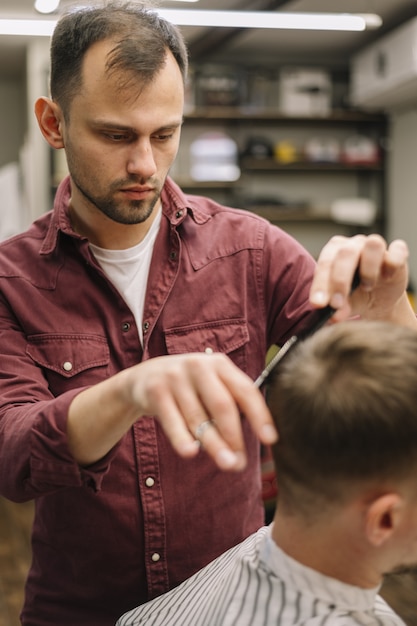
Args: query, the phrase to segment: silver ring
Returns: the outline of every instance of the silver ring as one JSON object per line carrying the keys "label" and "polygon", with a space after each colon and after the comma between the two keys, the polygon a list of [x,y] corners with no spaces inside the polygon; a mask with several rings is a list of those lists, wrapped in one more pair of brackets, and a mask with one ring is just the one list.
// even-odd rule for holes
{"label": "silver ring", "polygon": [[211,427],[214,427],[215,424],[213,420],[207,420],[199,424],[195,430],[195,436],[196,440],[201,441],[203,437],[206,430]]}

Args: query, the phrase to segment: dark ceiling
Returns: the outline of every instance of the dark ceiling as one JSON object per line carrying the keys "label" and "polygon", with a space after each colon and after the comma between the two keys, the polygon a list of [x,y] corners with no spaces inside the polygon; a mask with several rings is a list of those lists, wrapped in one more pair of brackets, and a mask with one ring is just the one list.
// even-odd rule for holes
{"label": "dark ceiling", "polygon": [[[191,61],[233,61],[250,58],[256,62],[280,65],[284,63],[300,63],[312,65],[324,64],[337,67],[347,67],[351,56],[369,43],[411,18],[417,15],[417,0],[200,0],[192,4],[184,2],[168,1],[153,3],[162,8],[178,8],[273,11],[340,12],[378,13],[383,18],[383,26],[378,30],[358,33],[295,31],[278,31],[259,29],[238,29],[222,28],[210,29],[190,27],[182,27],[189,46]],[[21,37],[0,36],[0,76],[13,76],[24,71],[25,61],[26,40]],[[1,0],[0,9],[0,17],[30,18],[39,17],[33,8],[33,0]],[[61,0],[61,9],[80,3],[73,0]]]}

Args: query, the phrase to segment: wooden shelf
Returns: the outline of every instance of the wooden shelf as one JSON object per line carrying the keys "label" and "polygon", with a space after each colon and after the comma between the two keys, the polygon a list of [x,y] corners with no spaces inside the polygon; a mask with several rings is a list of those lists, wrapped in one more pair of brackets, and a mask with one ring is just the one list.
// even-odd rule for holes
{"label": "wooden shelf", "polygon": [[[307,235],[311,227],[313,249],[316,245],[321,233],[334,232],[362,232],[371,228],[383,234],[385,229],[384,212],[384,187],[385,159],[383,144],[389,126],[386,114],[346,109],[334,110],[327,116],[294,116],[283,114],[275,109],[263,110],[252,107],[230,107],[212,106],[196,108],[185,113],[184,134],[191,142],[195,137],[196,131],[206,132],[207,127],[224,129],[242,148],[253,132],[270,138],[271,145],[279,139],[284,129],[287,137],[294,134],[295,146],[303,146],[310,136],[312,130],[319,136],[334,135],[337,141],[343,141],[348,134],[370,136],[382,149],[377,163],[357,163],[318,161],[307,161],[303,149],[299,147],[296,156],[299,160],[289,163],[280,162],[272,155],[266,158],[256,158],[247,153],[238,160],[242,175],[235,181],[194,181],[189,179],[184,165],[184,179],[176,181],[187,193],[213,193],[218,201],[228,205],[246,209],[291,232],[294,236],[304,238],[308,248]],[[354,197],[371,197],[380,209],[377,220],[369,226],[336,221],[331,217],[330,208],[333,198],[343,194]],[[299,198],[299,207],[293,199],[298,195],[301,187],[308,197]],[[328,189],[321,189],[327,183]]]}
{"label": "wooden shelf", "polygon": [[[298,223],[321,224],[343,224],[349,226],[356,227],[353,223],[346,223],[335,220],[331,215],[329,208],[327,211],[323,208],[316,208],[308,206],[287,206],[280,204],[245,204],[245,200],[240,200],[238,204],[238,208],[258,215],[274,223]],[[371,226],[375,224],[380,226],[380,219],[377,219]],[[198,183],[199,186],[204,187],[205,183]]]}
{"label": "wooden shelf", "polygon": [[363,172],[367,171],[374,172],[383,171],[383,167],[382,163],[370,164],[358,164],[338,163],[320,162],[300,161],[284,164],[272,158],[256,158],[244,157],[241,161],[242,170],[247,171],[257,171],[314,172],[332,173],[333,172]]}
{"label": "wooden shelf", "polygon": [[282,114],[275,110],[263,110],[247,108],[231,107],[199,107],[185,113],[185,120],[195,121],[199,122],[204,121],[225,121],[229,123],[234,121],[239,122],[281,122],[297,124],[297,123],[326,124],[379,123],[386,124],[386,116],[383,114],[344,109],[332,111],[328,116],[290,116]]}
{"label": "wooden shelf", "polygon": [[352,222],[343,222],[336,220],[331,216],[330,211],[326,212],[312,208],[303,208],[275,206],[271,205],[259,206],[248,206],[243,208],[262,217],[275,224],[299,224],[324,225],[328,224],[341,225],[350,228],[364,230],[370,229],[380,231],[383,225],[382,221],[379,217],[369,225],[361,224],[356,224]]}
{"label": "wooden shelf", "polygon": [[235,189],[239,184],[239,179],[235,181],[215,181],[211,180],[205,181],[197,181],[190,179],[182,179],[175,178],[175,181],[182,189],[187,190],[193,189],[196,190],[220,190]]}
{"label": "wooden shelf", "polygon": [[318,211],[311,208],[286,207],[281,205],[247,205],[244,209],[249,211],[274,222],[304,222],[325,223],[334,222],[333,218],[330,216],[330,212]]}

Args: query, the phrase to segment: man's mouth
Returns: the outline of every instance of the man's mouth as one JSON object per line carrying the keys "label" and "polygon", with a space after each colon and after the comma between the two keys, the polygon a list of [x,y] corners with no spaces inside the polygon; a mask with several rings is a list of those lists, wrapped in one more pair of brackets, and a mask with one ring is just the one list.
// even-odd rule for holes
{"label": "man's mouth", "polygon": [[133,200],[137,200],[144,199],[148,197],[154,192],[154,188],[147,186],[132,186],[134,187],[124,188],[120,190],[123,194],[126,197]]}

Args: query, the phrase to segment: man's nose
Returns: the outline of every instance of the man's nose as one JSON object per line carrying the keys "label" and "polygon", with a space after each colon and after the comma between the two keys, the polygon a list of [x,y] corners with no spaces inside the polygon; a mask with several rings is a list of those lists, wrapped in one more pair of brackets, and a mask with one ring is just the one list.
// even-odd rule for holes
{"label": "man's nose", "polygon": [[152,177],[156,172],[156,165],[153,153],[151,142],[145,139],[140,139],[132,145],[129,155],[127,167],[128,174],[134,174],[146,179]]}

